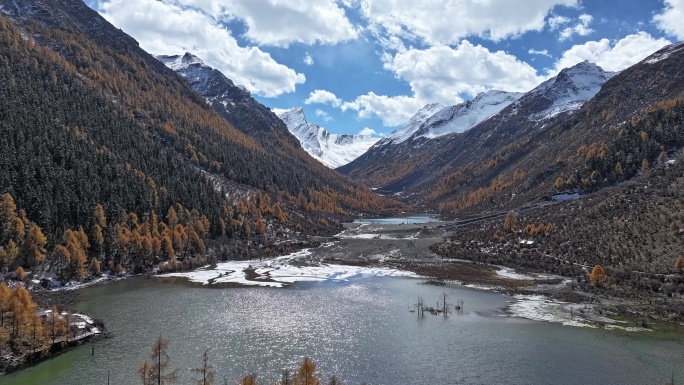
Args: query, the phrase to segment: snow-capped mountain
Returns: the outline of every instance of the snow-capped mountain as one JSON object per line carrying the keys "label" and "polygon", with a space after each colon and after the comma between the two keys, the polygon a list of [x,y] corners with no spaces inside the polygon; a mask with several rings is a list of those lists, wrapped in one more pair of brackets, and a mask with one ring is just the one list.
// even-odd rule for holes
{"label": "snow-capped mountain", "polygon": [[542,110],[537,112],[530,117],[536,120],[542,120],[551,118],[562,113],[577,110],[589,100],[596,95],[606,81],[617,74],[614,72],[607,72],[597,65],[588,61],[584,61],[572,67],[566,68],[560,71],[558,75],[544,82],[528,93],[525,97],[532,98],[541,96],[551,102]]}
{"label": "snow-capped mountain", "polygon": [[236,85],[219,71],[207,65],[198,57],[188,52],[183,55],[160,55],[154,57],[169,68],[184,78],[189,82],[193,89],[205,97],[208,103],[211,104],[215,101],[227,108],[236,103],[234,102],[247,102],[252,99],[250,94],[244,87]]}
{"label": "snow-capped mountain", "polygon": [[163,55],[155,57],[160,61],[188,81],[194,90],[203,96],[211,107],[228,120],[234,127],[243,132],[252,135],[264,144],[273,144],[280,141],[285,141],[294,145],[298,141],[290,134],[285,126],[277,116],[269,109],[256,101],[244,87],[235,84],[219,71],[203,63],[201,59],[189,52],[182,55],[175,55],[171,56]]}
{"label": "snow-capped mountain", "polygon": [[160,55],[155,57],[168,67],[188,80],[195,90],[207,98],[209,102],[218,97],[225,96],[228,90],[224,83],[229,83],[231,87],[234,87],[245,94],[241,96],[250,96],[249,92],[242,86],[233,84],[233,82],[218,71],[207,65],[198,57],[188,52],[183,55]]}
{"label": "snow-capped mountain", "polygon": [[497,113],[524,95],[524,93],[518,93],[494,90],[478,94],[474,99],[453,106],[445,107],[428,118],[420,127],[415,136],[418,137],[424,137],[430,139],[453,133],[460,133],[464,132]]}
{"label": "snow-capped mountain", "polygon": [[556,76],[544,82],[526,94],[491,91],[479,95],[471,101],[441,109],[425,120],[415,132],[401,142],[380,146],[383,142],[371,148],[368,152],[349,164],[339,169],[343,173],[362,180],[386,193],[404,192],[413,189],[429,189],[454,170],[459,169],[494,154],[500,149],[526,136],[538,132],[571,115],[599,92],[603,84],[615,75],[592,63],[584,62],[563,70]]}
{"label": "snow-capped mountain", "polygon": [[303,109],[300,107],[296,107],[278,114],[278,115],[286,125],[291,133],[299,140],[301,145],[311,156],[330,168],[336,168],[344,165],[352,161],[364,153],[380,139],[369,136],[361,135],[345,135],[331,134],[325,129],[315,124],[307,122]]}

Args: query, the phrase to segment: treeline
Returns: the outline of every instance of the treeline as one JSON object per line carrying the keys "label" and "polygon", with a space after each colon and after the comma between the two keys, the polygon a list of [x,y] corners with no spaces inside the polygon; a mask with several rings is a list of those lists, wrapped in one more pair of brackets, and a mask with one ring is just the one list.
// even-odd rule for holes
{"label": "treeline", "polygon": [[[190,268],[205,264],[206,242],[209,235],[210,223],[207,217],[194,210],[189,210],[178,204],[169,208],[165,218],[160,218],[153,212],[144,214],[141,219],[137,214],[119,210],[115,215],[108,218],[102,205],[95,205],[87,228],[81,227],[65,230],[61,237],[49,239],[38,225],[27,218],[24,210],[18,210],[10,194],[3,194],[0,198],[0,270],[17,270],[16,277],[23,281],[24,270],[31,270],[36,278],[42,272],[49,272],[64,282],[79,280],[91,275],[97,276],[104,268],[118,274],[125,270],[137,273],[148,271],[161,264],[167,269]],[[238,218],[242,220],[240,226],[248,222],[238,209]]]}
{"label": "treeline", "polygon": [[[168,353],[169,341],[160,336],[155,341],[151,349],[150,359],[146,361],[139,367],[138,372],[142,385],[166,384],[175,383],[179,378],[179,371],[171,369],[170,358]],[[284,370],[280,379],[272,385],[318,385],[322,383],[314,361],[305,356],[297,371]],[[193,383],[200,385],[215,385],[218,373],[210,362],[209,355],[209,348],[202,355],[199,366],[191,370],[195,377]],[[246,374],[237,380],[237,385],[252,385],[265,384],[258,381],[256,374]],[[329,385],[342,385],[341,379],[334,375],[325,383]],[[227,384],[228,380],[224,379],[223,383]]]}

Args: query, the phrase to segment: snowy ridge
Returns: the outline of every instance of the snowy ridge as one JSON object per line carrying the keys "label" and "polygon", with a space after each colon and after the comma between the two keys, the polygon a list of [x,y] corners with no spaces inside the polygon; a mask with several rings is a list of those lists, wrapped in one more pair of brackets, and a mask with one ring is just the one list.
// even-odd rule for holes
{"label": "snowy ridge", "polygon": [[399,144],[407,140],[416,132],[417,132],[423,123],[436,113],[446,107],[440,103],[432,103],[426,105],[422,108],[401,128],[393,132],[381,140],[378,144],[378,146],[383,146],[387,144]]}
{"label": "snowy ridge", "polygon": [[[169,68],[183,77],[192,85],[193,89],[206,97],[208,104],[217,99],[226,107],[228,102],[235,98],[235,95],[230,95],[228,88],[234,85],[230,79],[226,78],[222,74],[206,64],[198,57],[188,52],[183,55],[161,55],[154,57]],[[241,92],[240,98],[244,98],[250,96],[250,94],[243,85],[235,85]]]}
{"label": "snowy ridge", "polygon": [[173,56],[163,55],[155,57],[169,68],[176,72],[182,70],[190,68],[193,65],[198,65],[199,67],[203,67],[208,68],[200,58],[188,52],[186,52],[183,56],[179,55],[171,55]]}
{"label": "snowy ridge", "polygon": [[444,108],[433,115],[424,122],[416,133],[416,137],[423,137],[431,139],[446,135],[453,133],[461,133],[466,131],[500,111],[523,96],[523,93],[518,93],[495,90],[491,90],[486,92],[478,94],[473,100]]}
{"label": "snowy ridge", "polygon": [[307,122],[303,109],[300,107],[296,107],[277,114],[286,125],[291,133],[300,141],[302,148],[314,158],[328,167],[335,168],[345,165],[362,155],[371,147],[381,139],[363,135],[344,135],[332,134],[323,128],[315,124]]}
{"label": "snowy ridge", "polygon": [[575,111],[596,95],[605,82],[617,74],[614,72],[605,72],[599,65],[585,61],[574,66],[561,70],[558,75],[544,82],[530,92],[517,102],[522,103],[530,98],[539,97],[543,97],[551,102],[549,106],[531,116],[532,120],[543,120],[548,119],[565,112]]}
{"label": "snowy ridge", "polygon": [[644,61],[649,64],[653,64],[668,58],[671,54],[684,47],[684,40],[667,46],[646,58]]}

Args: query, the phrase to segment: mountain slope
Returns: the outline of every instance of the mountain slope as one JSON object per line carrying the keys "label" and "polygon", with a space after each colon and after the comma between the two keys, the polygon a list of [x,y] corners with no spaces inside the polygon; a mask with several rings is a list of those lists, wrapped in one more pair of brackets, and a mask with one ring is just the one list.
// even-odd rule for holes
{"label": "mountain slope", "polygon": [[155,57],[160,61],[187,80],[195,91],[205,97],[209,105],[226,119],[237,129],[254,137],[258,140],[262,140],[262,144],[269,142],[263,139],[270,134],[279,134],[283,137],[278,139],[287,141],[296,146],[297,141],[292,138],[287,129],[279,120],[277,116],[267,108],[256,101],[244,87],[237,86],[228,78],[219,71],[203,63],[201,59],[189,52],[182,55],[161,55]]}
{"label": "mountain slope", "polygon": [[[453,143],[451,149],[458,148],[467,158],[456,158],[442,168],[442,176],[430,199],[443,202],[442,209],[453,214],[464,209],[479,210],[486,208],[511,208],[564,191],[582,192],[595,191],[633,177],[653,165],[664,151],[664,156],[683,145],[682,136],[677,133],[678,100],[684,96],[684,77],[681,64],[684,53],[681,45],[673,45],[660,51],[609,79],[595,96],[574,113],[562,113],[543,124],[530,120],[525,126],[518,126],[515,137],[506,126],[521,112],[512,110],[519,106],[513,105],[502,111],[501,123],[498,127],[488,125],[497,120],[493,118],[473,130],[482,134],[485,139],[469,143]],[[524,110],[524,116],[534,116],[535,111],[548,111],[554,104],[542,99],[543,107]],[[485,155],[476,158],[475,153]],[[472,162],[464,166],[466,160]]]}
{"label": "mountain slope", "polygon": [[[353,177],[357,177],[387,193],[403,192],[407,195],[429,190],[431,194],[420,194],[411,196],[422,196],[427,203],[438,201],[462,191],[467,186],[473,190],[489,187],[494,179],[500,175],[501,169],[517,158],[524,155],[518,152],[530,135],[565,118],[578,108],[599,90],[602,84],[612,76],[593,64],[585,62],[564,70],[513,102],[506,105],[497,113],[488,117],[465,132],[439,136],[431,139],[426,136],[437,121],[441,125],[445,124],[441,119],[427,120],[414,137],[373,159],[367,159],[366,163],[354,162],[341,170]],[[515,169],[508,168],[507,178],[514,179]],[[391,171],[383,164],[393,164]],[[464,115],[455,115],[456,120]]]}
{"label": "mountain slope", "polygon": [[[208,216],[215,236],[244,223],[230,207],[237,204],[237,198],[225,194],[240,192],[269,193],[290,210],[304,210],[309,204],[317,211],[342,213],[346,210],[371,209],[392,206],[390,202],[376,197],[363,187],[318,164],[303,151],[281,121],[270,112],[263,119],[260,109],[249,115],[246,101],[240,121],[243,133],[218,114],[183,79],[140,48],[134,40],[109,24],[79,0],[52,1],[38,0],[20,2],[1,0],[2,15],[2,55],[0,99],[4,100],[1,120],[7,134],[0,144],[3,171],[0,190],[11,192],[21,207],[53,236],[68,228],[92,225],[92,208],[100,202],[110,215],[122,210],[141,214],[152,212],[162,215],[176,202]],[[294,155],[284,157],[266,146],[264,138],[246,134],[251,128],[284,133],[274,146]],[[261,125],[267,118],[274,122],[273,128]]]}
{"label": "mountain slope", "polygon": [[286,124],[290,132],[297,138],[304,149],[314,158],[330,168],[336,168],[345,165],[358,157],[364,153],[380,139],[362,135],[344,135],[332,134],[323,128],[315,124],[308,123],[304,114],[303,109],[299,107],[296,107],[279,114],[280,119]]}
{"label": "mountain slope", "polygon": [[[457,105],[446,107],[441,104],[429,104],[424,107],[403,127],[384,138],[356,161],[339,170],[344,173],[361,179],[375,186],[386,184],[397,180],[397,174],[383,175],[382,169],[388,162],[394,162],[398,158],[406,156],[424,158],[423,154],[412,149],[421,147],[432,140],[451,134],[464,132],[501,110],[522,96],[520,93],[513,93],[492,90],[479,95],[471,101],[467,101]],[[414,163],[419,165],[423,160]]]}
{"label": "mountain slope", "polygon": [[493,115],[520,98],[524,94],[507,92],[503,91],[493,90],[477,95],[473,100],[442,109],[433,115],[424,122],[414,135],[417,138],[424,138],[431,139],[454,133],[460,133],[464,132]]}
{"label": "mountain slope", "polygon": [[426,105],[422,108],[401,128],[393,132],[384,138],[378,143],[377,147],[384,147],[389,145],[402,143],[412,137],[420,128],[423,123],[446,106],[440,103],[432,103]]}

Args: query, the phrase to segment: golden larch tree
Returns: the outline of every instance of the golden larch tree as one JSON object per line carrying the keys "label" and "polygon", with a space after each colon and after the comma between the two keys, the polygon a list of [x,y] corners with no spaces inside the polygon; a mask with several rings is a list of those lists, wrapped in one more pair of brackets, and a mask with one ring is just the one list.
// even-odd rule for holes
{"label": "golden larch tree", "polygon": [[509,211],[505,217],[503,225],[503,229],[507,231],[512,231],[515,229],[516,221],[516,217],[513,211]]}
{"label": "golden larch tree", "polygon": [[25,265],[31,268],[43,262],[46,252],[45,247],[47,243],[47,238],[44,234],[39,226],[34,223],[31,223],[28,233],[24,240],[20,249],[20,254],[23,258]]}
{"label": "golden larch tree", "polygon": [[592,285],[595,286],[599,287],[604,285],[607,279],[607,276],[604,270],[601,265],[597,264],[598,265],[595,265],[590,274],[589,277]]}
{"label": "golden larch tree", "polygon": [[150,361],[145,361],[138,370],[138,372],[144,385],[164,385],[174,383],[178,380],[177,370],[167,372],[170,362],[170,358],[167,352],[169,341],[159,336],[153,345],[151,350]]}
{"label": "golden larch tree", "polygon": [[192,371],[196,373],[199,377],[196,381],[196,385],[213,385],[216,375],[216,371],[213,370],[213,366],[209,362],[208,357],[208,353],[209,349],[207,349],[202,356],[201,366],[197,368],[193,368]]}
{"label": "golden larch tree", "polygon": [[239,385],[258,385],[257,378],[256,380],[256,375],[252,374],[246,374],[239,379],[238,384]]}
{"label": "golden larch tree", "polygon": [[684,266],[684,258],[681,254],[676,260],[674,266],[675,269],[677,270],[681,270]]}
{"label": "golden larch tree", "polygon": [[316,375],[316,364],[308,357],[304,357],[303,361],[294,378],[294,385],[320,385],[320,381]]}

